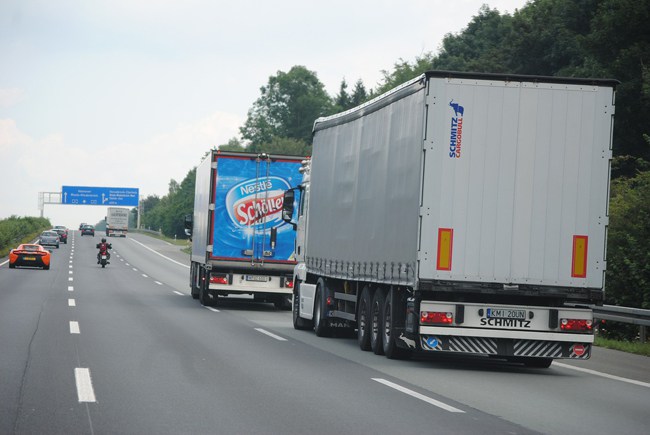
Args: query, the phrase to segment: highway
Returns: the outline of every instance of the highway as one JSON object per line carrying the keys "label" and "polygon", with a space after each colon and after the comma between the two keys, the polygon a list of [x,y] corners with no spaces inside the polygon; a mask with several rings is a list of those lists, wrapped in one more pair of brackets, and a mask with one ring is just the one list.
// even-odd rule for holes
{"label": "highway", "polygon": [[240,299],[227,300],[217,308],[205,308],[189,296],[189,259],[177,247],[141,234],[109,240],[113,245],[111,264],[104,269],[97,265],[95,244],[101,237],[82,236],[76,230],[67,244],[53,250],[51,270],[11,269],[0,259],[0,434],[334,434],[539,434],[646,434],[650,423],[650,358],[596,348],[591,360],[584,362],[555,361],[549,369],[535,369],[491,360],[420,356],[408,361],[395,361],[360,351],[354,338],[318,338],[313,332],[293,330],[290,312],[276,310],[272,305]]}

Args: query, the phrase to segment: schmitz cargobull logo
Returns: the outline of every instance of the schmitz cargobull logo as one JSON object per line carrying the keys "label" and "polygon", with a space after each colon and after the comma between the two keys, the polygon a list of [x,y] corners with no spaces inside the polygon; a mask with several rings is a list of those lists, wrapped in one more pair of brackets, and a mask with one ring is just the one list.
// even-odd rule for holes
{"label": "schmitz cargobull logo", "polygon": [[230,189],[226,196],[226,209],[232,221],[240,227],[251,227],[265,224],[268,227],[276,226],[283,223],[281,214],[283,205],[283,197],[285,190],[292,188],[287,181],[278,177],[270,177],[262,179],[251,179],[241,182]]}

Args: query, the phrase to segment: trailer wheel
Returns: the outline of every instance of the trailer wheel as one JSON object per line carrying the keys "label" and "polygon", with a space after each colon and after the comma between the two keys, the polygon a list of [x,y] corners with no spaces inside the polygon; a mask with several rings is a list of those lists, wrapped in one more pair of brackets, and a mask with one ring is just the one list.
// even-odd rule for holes
{"label": "trailer wheel", "polygon": [[191,267],[190,282],[191,296],[194,300],[199,298],[199,286],[197,286],[197,271],[198,267],[196,264],[192,263]]}
{"label": "trailer wheel", "polygon": [[383,324],[382,333],[383,351],[387,358],[392,359],[404,359],[410,357],[410,352],[406,349],[401,348],[397,346],[395,333],[394,332],[394,320],[392,314],[393,304],[395,289],[390,289],[385,299],[383,309]]}
{"label": "trailer wheel", "polygon": [[200,267],[199,274],[199,299],[200,303],[204,306],[212,306],[213,304],[209,294],[209,272],[207,272]]}
{"label": "trailer wheel", "polygon": [[384,290],[378,287],[373,297],[370,312],[370,342],[372,351],[377,355],[382,355],[384,352],[382,340],[383,334],[383,312],[385,296]]}
{"label": "trailer wheel", "polygon": [[323,308],[325,304],[324,296],[325,290],[325,282],[321,277],[318,281],[314,304],[314,312],[313,316],[314,330],[317,336],[321,337],[326,336],[329,332],[329,328],[325,326],[325,320],[323,316]]}
{"label": "trailer wheel", "polygon": [[370,337],[370,309],[372,300],[369,287],[365,286],[362,291],[359,300],[359,304],[357,316],[357,339],[360,349],[364,351],[368,351],[371,350]]}
{"label": "trailer wheel", "polygon": [[293,319],[293,323],[294,329],[299,330],[307,330],[313,328],[313,322],[303,318],[299,316],[300,293],[300,281],[296,280],[294,284],[292,315]]}

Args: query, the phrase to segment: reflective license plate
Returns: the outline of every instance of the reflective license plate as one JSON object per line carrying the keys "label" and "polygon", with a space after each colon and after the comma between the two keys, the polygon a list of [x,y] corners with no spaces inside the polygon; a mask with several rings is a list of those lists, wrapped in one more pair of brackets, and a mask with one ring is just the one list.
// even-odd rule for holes
{"label": "reflective license plate", "polygon": [[270,278],[265,276],[247,275],[246,277],[246,281],[261,282],[267,282],[271,279]]}
{"label": "reflective license plate", "polygon": [[526,320],[526,310],[518,309],[500,308],[496,309],[492,308],[487,308],[487,318],[515,319],[521,319]]}
{"label": "reflective license plate", "polygon": [[36,259],[35,257],[27,256],[28,257],[24,257],[22,258],[26,261],[35,261]]}
{"label": "reflective license plate", "polygon": [[101,258],[103,259],[107,259],[107,256],[106,255],[102,255]]}

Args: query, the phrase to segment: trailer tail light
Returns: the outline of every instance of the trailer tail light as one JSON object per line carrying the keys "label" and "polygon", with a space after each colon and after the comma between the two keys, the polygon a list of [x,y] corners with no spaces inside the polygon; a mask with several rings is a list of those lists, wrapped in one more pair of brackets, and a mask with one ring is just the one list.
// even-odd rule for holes
{"label": "trailer tail light", "polygon": [[294,284],[291,278],[287,278],[285,281],[285,287],[288,288],[293,288],[294,286]]}
{"label": "trailer tail light", "polygon": [[593,321],[589,319],[571,319],[561,318],[560,321],[560,329],[564,331],[581,332],[591,332],[593,327]]}
{"label": "trailer tail light", "polygon": [[210,283],[215,284],[228,284],[228,276],[226,275],[211,275],[210,279]]}
{"label": "trailer tail light", "polygon": [[439,312],[421,311],[420,322],[422,324],[439,324],[448,325],[453,323],[453,313],[449,312]]}

